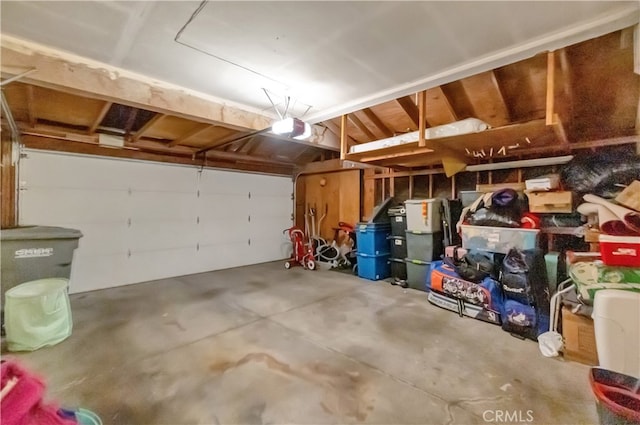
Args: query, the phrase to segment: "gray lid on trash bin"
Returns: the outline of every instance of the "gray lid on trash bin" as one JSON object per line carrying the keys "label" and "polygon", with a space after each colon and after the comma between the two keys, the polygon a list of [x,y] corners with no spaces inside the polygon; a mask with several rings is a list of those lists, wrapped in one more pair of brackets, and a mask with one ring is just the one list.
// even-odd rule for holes
{"label": "gray lid on trash bin", "polygon": [[24,226],[7,229],[0,230],[0,240],[4,241],[13,240],[32,240],[55,239],[77,239],[83,236],[80,230],[60,227],[46,226]]}

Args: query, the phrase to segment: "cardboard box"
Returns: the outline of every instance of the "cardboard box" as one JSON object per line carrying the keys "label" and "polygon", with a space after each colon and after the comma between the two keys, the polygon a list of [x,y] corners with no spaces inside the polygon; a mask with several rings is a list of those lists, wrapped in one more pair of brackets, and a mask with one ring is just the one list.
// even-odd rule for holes
{"label": "cardboard box", "polygon": [[640,181],[635,180],[622,191],[615,199],[618,203],[624,206],[635,210],[640,212]]}
{"label": "cardboard box", "polygon": [[568,191],[555,191],[553,192],[526,192],[529,202],[529,211],[535,213],[570,213],[573,211],[572,192]]}
{"label": "cardboard box", "polygon": [[485,184],[476,184],[476,191],[478,192],[487,193],[492,192],[503,189],[509,188],[514,190],[518,192],[521,192],[525,190],[525,182],[513,182],[511,183],[507,183]]}
{"label": "cardboard box", "polygon": [[593,320],[591,318],[575,314],[567,307],[562,307],[562,331],[564,342],[564,347],[563,351],[565,359],[578,362],[586,365],[595,366],[599,364],[598,360]]}

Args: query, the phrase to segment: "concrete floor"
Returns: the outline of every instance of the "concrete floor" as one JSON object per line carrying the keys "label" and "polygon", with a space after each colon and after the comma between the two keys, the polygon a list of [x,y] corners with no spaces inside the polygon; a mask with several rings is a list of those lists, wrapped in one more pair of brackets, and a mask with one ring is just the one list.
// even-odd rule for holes
{"label": "concrete floor", "polygon": [[[98,412],[105,424],[277,424],[281,423],[462,424],[499,423],[571,424],[599,423],[587,378],[588,366],[541,357],[536,342],[517,340],[498,327],[451,313],[429,304],[424,293],[331,271],[285,270],[280,262],[167,279],[71,296],[74,319],[74,335],[58,345],[29,353],[8,353],[47,379],[49,397],[67,407],[82,406]],[[506,411],[513,417],[504,422]]]}

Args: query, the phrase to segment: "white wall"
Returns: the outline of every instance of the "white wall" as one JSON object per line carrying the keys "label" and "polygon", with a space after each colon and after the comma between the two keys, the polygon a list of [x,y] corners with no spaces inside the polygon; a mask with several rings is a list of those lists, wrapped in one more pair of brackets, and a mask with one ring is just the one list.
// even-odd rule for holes
{"label": "white wall", "polygon": [[80,229],[83,234],[73,260],[70,287],[70,292],[81,292],[157,279],[282,259],[288,255],[288,247],[282,231],[291,226],[293,184],[290,178],[204,169],[155,163],[28,150],[27,157],[22,159],[20,165],[19,225],[39,224]]}

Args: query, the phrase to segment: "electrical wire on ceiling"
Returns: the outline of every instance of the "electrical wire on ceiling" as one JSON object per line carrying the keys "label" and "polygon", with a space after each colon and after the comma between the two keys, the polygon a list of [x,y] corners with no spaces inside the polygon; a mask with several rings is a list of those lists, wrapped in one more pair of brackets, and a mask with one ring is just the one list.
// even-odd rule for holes
{"label": "electrical wire on ceiling", "polygon": [[176,34],[174,41],[179,44],[224,62],[240,68],[249,72],[276,83],[288,90],[289,89],[288,85],[284,83],[266,75],[247,67],[232,61],[216,55],[180,40],[181,35],[185,30],[202,11],[209,1],[210,0],[203,0],[185,23]]}

